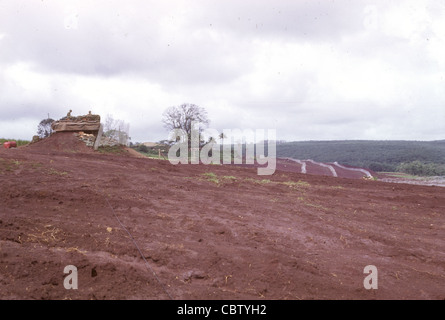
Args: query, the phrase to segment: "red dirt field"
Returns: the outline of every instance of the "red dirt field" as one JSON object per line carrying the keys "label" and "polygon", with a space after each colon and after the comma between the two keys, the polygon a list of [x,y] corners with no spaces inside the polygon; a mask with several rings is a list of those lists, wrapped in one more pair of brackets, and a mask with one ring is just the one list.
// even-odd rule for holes
{"label": "red dirt field", "polygon": [[[317,175],[333,176],[333,174],[328,167],[324,167],[327,165],[331,166],[335,171],[338,177],[342,178],[357,179],[361,179],[367,176],[364,173],[360,172],[339,167],[331,163],[320,163],[312,161],[304,160],[299,160],[300,162],[302,161],[306,163],[306,174]],[[276,166],[278,170],[283,171],[295,172],[302,173],[302,165],[294,161],[284,158],[278,158],[277,161]],[[370,172],[374,176],[378,176],[374,173]],[[350,167],[354,170],[355,168]]]}
{"label": "red dirt field", "polygon": [[[445,299],[445,192],[443,187],[398,184],[306,174],[278,169],[273,176],[258,176],[256,169],[229,165],[172,165],[167,161],[136,157],[125,151],[120,154],[101,154],[79,144],[72,134],[56,135],[47,140],[15,149],[0,148],[0,299],[187,299],[198,300],[247,299],[272,300],[325,299]],[[78,269],[78,290],[64,288],[64,267],[72,264]],[[364,289],[364,267],[373,264],[378,270],[378,289]]]}

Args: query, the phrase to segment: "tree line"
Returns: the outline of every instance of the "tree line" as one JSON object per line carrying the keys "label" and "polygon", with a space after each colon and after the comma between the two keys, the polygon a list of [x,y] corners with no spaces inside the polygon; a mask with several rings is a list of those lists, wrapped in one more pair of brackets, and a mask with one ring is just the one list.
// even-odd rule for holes
{"label": "tree line", "polygon": [[378,172],[403,172],[411,174],[428,176],[435,175],[445,175],[445,140],[431,141],[398,141],[394,140],[384,141],[362,140],[341,140],[337,141],[310,141],[290,142],[277,144],[277,157],[291,157],[297,159],[311,159],[321,162],[338,162],[347,165],[365,168]]}

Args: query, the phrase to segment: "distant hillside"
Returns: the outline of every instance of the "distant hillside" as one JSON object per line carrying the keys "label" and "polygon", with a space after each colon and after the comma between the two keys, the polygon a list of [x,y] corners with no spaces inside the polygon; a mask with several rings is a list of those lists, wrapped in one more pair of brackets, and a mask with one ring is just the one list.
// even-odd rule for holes
{"label": "distant hillside", "polygon": [[404,169],[411,166],[428,166],[429,175],[439,175],[445,172],[445,140],[431,141],[379,141],[357,140],[343,140],[339,141],[312,141],[288,142],[277,144],[277,157],[291,157],[297,159],[311,159],[321,162],[332,162],[336,161],[343,164],[365,168],[377,171],[400,171],[404,163]]}

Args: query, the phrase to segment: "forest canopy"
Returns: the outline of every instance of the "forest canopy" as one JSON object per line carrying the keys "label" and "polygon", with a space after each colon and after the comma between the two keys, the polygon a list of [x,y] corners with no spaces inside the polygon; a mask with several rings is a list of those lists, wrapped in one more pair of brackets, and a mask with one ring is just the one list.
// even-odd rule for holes
{"label": "forest canopy", "polygon": [[290,142],[281,143],[277,144],[277,157],[289,157],[302,160],[307,159],[311,159],[321,162],[338,162],[347,165],[365,168],[379,172],[404,172],[416,175],[423,175],[427,176],[438,175],[445,175],[445,140],[431,141],[396,141],[341,140],[337,141],[312,141]]}

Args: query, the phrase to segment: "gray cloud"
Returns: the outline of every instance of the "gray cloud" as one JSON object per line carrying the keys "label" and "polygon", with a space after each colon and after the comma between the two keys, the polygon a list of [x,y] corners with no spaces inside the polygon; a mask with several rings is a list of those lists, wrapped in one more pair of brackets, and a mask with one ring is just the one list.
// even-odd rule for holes
{"label": "gray cloud", "polygon": [[8,136],[6,129],[17,135],[21,132],[7,122],[21,119],[28,124],[22,130],[27,138],[33,135],[28,125],[32,118],[37,123],[49,113],[54,117],[61,117],[71,108],[77,113],[87,112],[90,108],[104,116],[109,113],[130,123],[134,140],[158,140],[167,138],[161,124],[161,114],[166,107],[188,102],[207,108],[214,128],[276,128],[284,139],[310,139],[401,138],[434,139],[443,138],[445,66],[445,28],[445,6],[435,1],[416,3],[373,1],[232,1],[127,1],[62,2],[51,0],[30,2],[8,0],[0,3],[0,107],[4,120],[0,120],[0,136]]}
{"label": "gray cloud", "polygon": [[[137,73],[149,78],[174,84],[187,81],[195,83],[227,81],[239,74],[239,67],[248,65],[247,48],[235,40],[213,37],[210,31],[195,29],[201,27],[182,23],[183,16],[176,16],[173,9],[173,16],[158,17],[157,11],[167,14],[164,7],[159,8],[159,2],[146,2],[136,1],[131,9],[112,2],[113,6],[105,6],[95,3],[94,7],[76,7],[67,10],[52,2],[50,7],[43,2],[24,2],[22,6],[16,9],[14,2],[9,2],[9,8],[1,17],[0,28],[6,31],[6,36],[1,43],[4,48],[0,53],[1,60],[10,63],[21,61],[32,61],[45,72],[71,73],[91,75],[116,76],[122,73]],[[66,28],[67,20],[74,19],[73,27]]]}
{"label": "gray cloud", "polygon": [[211,10],[201,13],[200,20],[204,24],[209,24],[227,29],[240,36],[257,37],[273,37],[296,38],[303,40],[337,41],[345,33],[357,32],[364,27],[362,23],[364,18],[363,5],[358,1],[342,1],[341,5],[333,1],[278,1],[257,0],[253,1],[211,1]]}

